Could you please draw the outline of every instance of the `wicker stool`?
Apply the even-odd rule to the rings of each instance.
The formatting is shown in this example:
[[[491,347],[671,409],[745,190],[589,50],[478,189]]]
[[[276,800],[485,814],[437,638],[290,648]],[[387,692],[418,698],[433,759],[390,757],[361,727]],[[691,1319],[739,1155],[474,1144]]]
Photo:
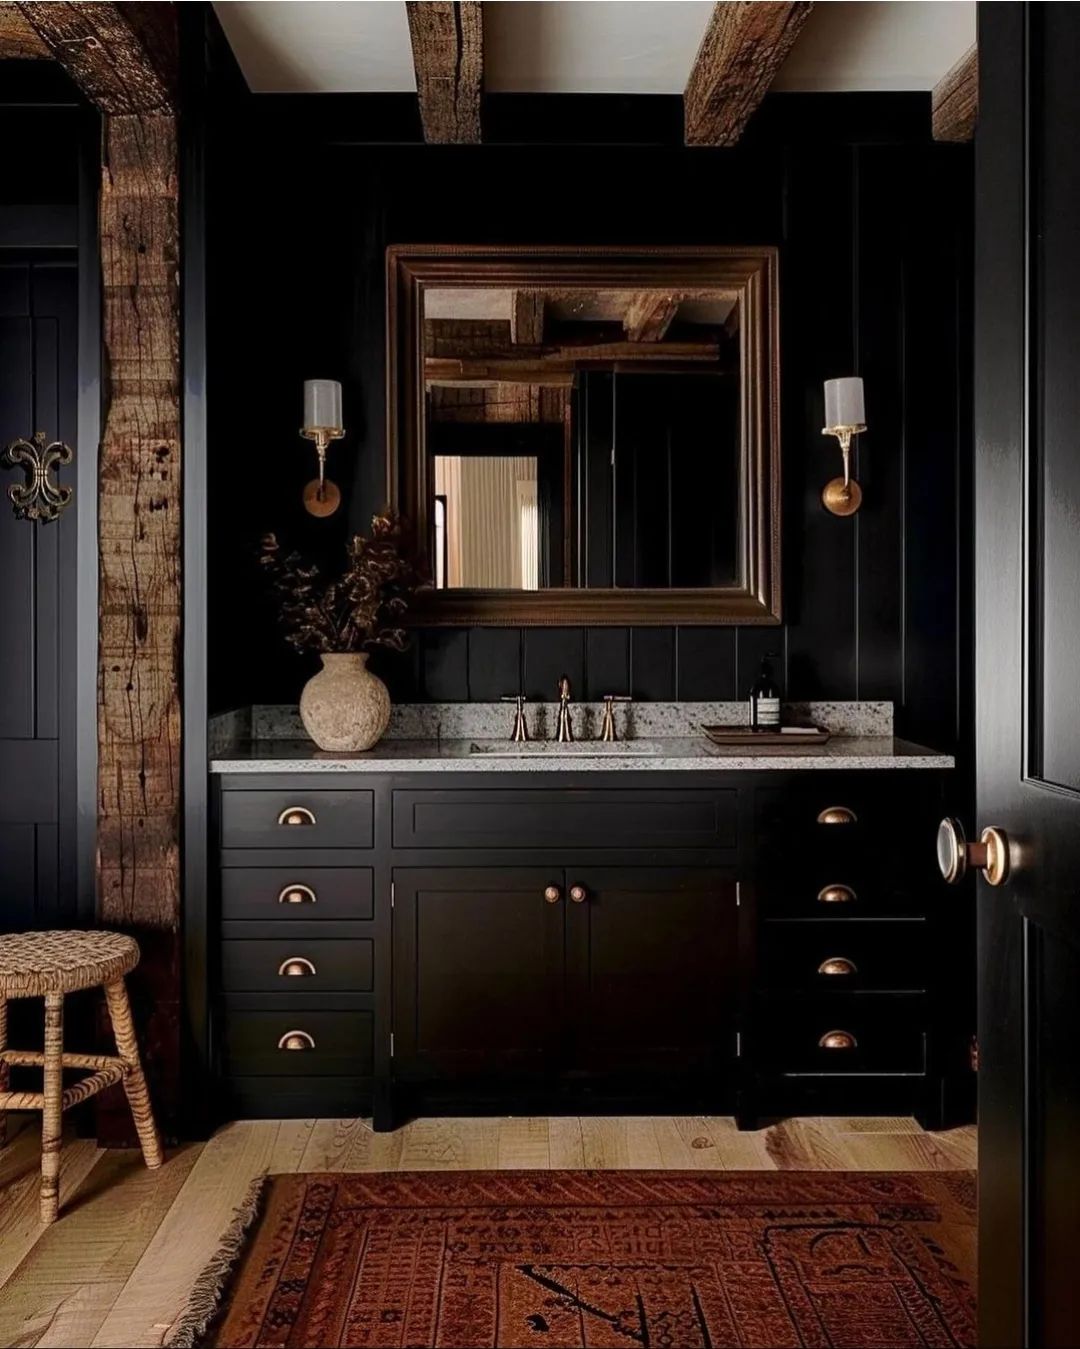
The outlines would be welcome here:
[[[49,1224],[57,1218],[62,1112],[116,1083],[123,1082],[147,1167],[158,1168],[164,1160],[139,1057],[124,977],[139,961],[139,949],[133,938],[110,932],[50,931],[0,936],[0,1146],[5,1140],[5,1111],[10,1108],[42,1111],[41,1221]],[[103,984],[119,1057],[63,1053],[63,1001],[65,994]],[[45,997],[44,1053],[7,1049],[7,999],[23,997]],[[11,1066],[35,1066],[43,1068],[44,1084],[42,1093],[8,1091]],[[64,1068],[86,1070],[89,1075],[65,1089],[61,1076]]]

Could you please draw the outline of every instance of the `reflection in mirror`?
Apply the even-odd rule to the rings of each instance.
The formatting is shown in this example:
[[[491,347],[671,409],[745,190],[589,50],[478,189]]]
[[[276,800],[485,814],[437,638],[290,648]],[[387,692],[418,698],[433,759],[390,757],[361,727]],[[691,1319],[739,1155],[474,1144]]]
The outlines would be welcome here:
[[[739,583],[744,511],[744,449],[739,292],[735,289],[512,289],[483,286],[428,286],[423,291],[423,348],[431,544],[436,589],[527,591],[560,588],[692,589],[731,586]]]

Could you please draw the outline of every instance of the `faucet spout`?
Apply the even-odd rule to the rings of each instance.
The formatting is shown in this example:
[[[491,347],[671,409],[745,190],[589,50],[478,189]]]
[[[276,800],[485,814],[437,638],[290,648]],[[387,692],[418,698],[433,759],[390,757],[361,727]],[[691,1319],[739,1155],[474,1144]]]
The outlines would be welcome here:
[[[564,674],[558,682],[559,700],[556,739],[557,743],[572,743],[574,739],[573,726],[570,713],[571,687],[569,678]]]

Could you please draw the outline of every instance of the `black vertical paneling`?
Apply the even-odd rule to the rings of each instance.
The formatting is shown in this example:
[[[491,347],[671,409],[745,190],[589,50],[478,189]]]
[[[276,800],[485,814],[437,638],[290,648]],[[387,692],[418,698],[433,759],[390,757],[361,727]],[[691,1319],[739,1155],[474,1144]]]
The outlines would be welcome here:
[[[788,153],[786,172],[785,246],[781,280],[783,336],[782,393],[785,533],[782,600],[788,627],[787,693],[791,698],[856,698],[857,666],[855,538],[856,518],[841,519],[826,512],[819,501],[822,485],[841,470],[841,460],[835,439],[823,437],[823,380],[855,373],[854,315],[856,302],[855,147],[841,146],[801,147]]]
[[[736,629],[711,627],[679,628],[677,635],[677,699],[689,701],[726,701],[737,697],[735,672]]]
[[[676,628],[632,628],[631,633],[631,692],[635,698],[653,701],[673,701],[676,696]]]
[[[586,631],[586,671],[585,696],[592,701],[596,701],[608,694],[627,695],[630,689],[630,634],[627,628],[594,628]]]
[[[421,635],[421,654],[422,688],[425,700],[435,702],[469,700],[468,658],[469,632],[463,629],[431,629]]]
[[[900,702],[903,695],[903,609],[906,422],[905,387],[906,276],[909,256],[918,244],[907,227],[909,212],[922,216],[922,199],[912,200],[910,186],[918,167],[906,148],[871,146],[857,151],[855,191],[858,272],[857,283],[857,372],[863,377],[867,394],[867,432],[858,438],[854,472],[863,490],[863,502],[856,519],[857,567],[858,697]],[[919,328],[935,326],[929,317],[937,306],[931,306]]]
[[[580,628],[523,629],[523,664],[525,692],[531,700],[554,701],[558,696],[558,683],[563,674],[570,678],[574,700],[580,700],[585,687],[585,630]]]
[[[470,631],[468,654],[469,696],[472,701],[494,701],[505,696],[515,695],[522,690],[523,677],[522,658],[522,633],[520,629],[477,628]]]
[[[773,675],[779,681],[782,697],[793,698],[803,696],[789,689],[785,647],[786,635],[783,629],[754,627],[744,627],[736,630],[736,698],[746,699],[752,684],[760,671],[762,660],[769,656]]]

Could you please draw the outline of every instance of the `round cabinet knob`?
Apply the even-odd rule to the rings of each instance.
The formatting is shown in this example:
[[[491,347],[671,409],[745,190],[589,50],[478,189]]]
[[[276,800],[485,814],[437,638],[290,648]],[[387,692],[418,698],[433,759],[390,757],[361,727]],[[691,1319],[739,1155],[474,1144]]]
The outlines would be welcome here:
[[[819,1048],[831,1051],[849,1051],[857,1048],[857,1041],[855,1036],[848,1031],[840,1030],[831,1030],[822,1035],[818,1042]]]
[[[560,901],[561,893],[558,886],[550,885],[544,890],[544,899],[549,904],[554,904]]]
[[[284,887],[278,895],[278,903],[287,904],[316,903],[316,894],[311,887],[298,883],[293,883]]]
[[[849,977],[857,974],[857,968],[854,962],[844,957],[834,956],[823,960],[818,968],[818,974],[824,976],[832,976]]]
[[[310,959],[300,956],[288,957],[280,963],[278,970],[278,976],[295,977],[308,977],[316,975],[316,968]]]
[[[571,901],[577,904],[584,902],[587,898],[587,892],[584,886],[575,885],[570,888],[569,893]]]
[[[1009,849],[1007,835],[997,826],[989,826],[982,831],[980,842],[968,843],[962,824],[958,820],[947,817],[940,822],[937,835],[937,860],[942,875],[947,883],[956,884],[962,880],[970,867],[981,869],[988,884],[998,887],[1007,880],[1010,869]]]
[[[290,806],[281,811],[277,821],[279,825],[290,826],[312,826],[317,822],[313,813],[309,808],[302,806]]]
[[[314,1039],[308,1032],[301,1030],[294,1030],[285,1033],[279,1040],[277,1046],[279,1050],[294,1051],[303,1051],[312,1050],[316,1047]]]
[[[857,815],[853,809],[841,805],[825,807],[817,816],[817,823],[823,825],[849,825],[857,823]]]
[[[849,886],[842,884],[834,884],[823,887],[817,895],[818,902],[829,904],[854,902],[857,898],[856,892]]]

